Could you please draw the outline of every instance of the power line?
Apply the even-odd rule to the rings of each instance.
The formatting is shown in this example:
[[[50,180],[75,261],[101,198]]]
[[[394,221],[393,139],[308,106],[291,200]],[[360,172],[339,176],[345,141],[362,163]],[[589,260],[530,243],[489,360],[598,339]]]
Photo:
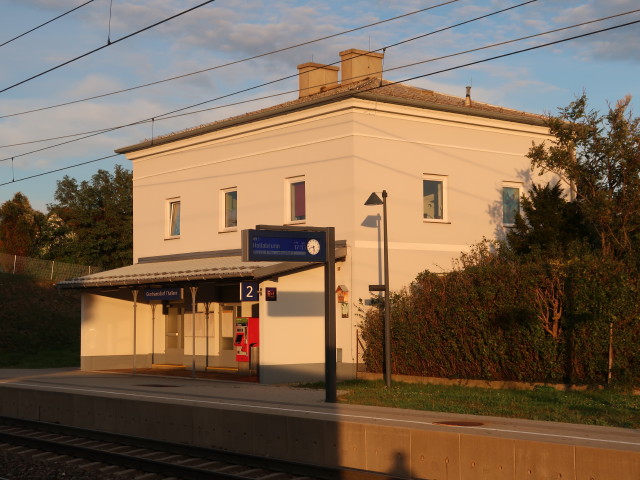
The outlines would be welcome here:
[[[84,98],[58,104],[6,115],[0,115],[0,119],[32,113],[97,99],[106,97],[156,85],[223,68],[264,57],[304,46],[340,36],[374,26],[380,25],[392,21],[420,13],[446,5],[460,1],[461,0],[450,0],[428,7],[383,20],[322,37],[267,52],[227,63],[172,77],[115,91]]]
[[[445,31],[480,20],[517,8],[539,1],[537,0],[528,0],[522,3],[502,9],[461,22],[420,35],[374,50],[372,52],[378,52],[403,44]],[[242,93],[285,80],[297,77],[298,73],[287,76],[252,87],[251,87],[226,95],[178,109],[154,117],[156,120],[162,117],[183,111],[240,93]],[[341,62],[337,61],[326,65],[335,65]],[[356,58],[365,54],[361,54],[354,57]]]
[[[119,156],[119,154],[113,154],[111,155],[79,163],[40,173],[18,179],[15,179],[9,182],[0,183],[0,186],[2,186],[21,181],[35,178],[57,172],[66,170],[80,166]]]
[[[508,44],[537,37],[575,28],[627,15],[634,13],[640,12],[640,9],[638,9],[629,11],[580,23],[551,30],[514,39],[496,43],[447,55],[436,57],[426,60],[403,65],[385,70],[386,72],[405,68],[431,62],[478,51]]]
[[[30,33],[42,27],[71,13],[76,10],[81,8],[94,1],[95,0],[88,0],[88,1],[51,19],[23,33],[6,41],[0,45],[2,47]]]
[[[81,137],[14,156],[15,157],[24,156],[59,146],[78,141],[98,135],[130,126],[143,124],[152,121],[161,120],[173,114],[236,95],[244,93],[289,79],[297,77],[297,73],[267,82],[204,101],[141,120],[114,127],[66,136],[60,138]],[[529,0],[522,3],[502,9],[442,28],[431,32],[407,39],[389,46],[374,51],[385,50],[388,48],[413,41],[431,35],[492,16],[538,1],[536,0]],[[8,160],[6,159],[0,159],[0,162]],[[340,63],[339,61],[328,65]],[[363,54],[355,56],[357,57]]]
[[[215,1],[216,0],[208,0],[191,8],[141,29],[114,41],[110,41],[106,44],[76,57],[44,71],[5,88],[0,91],[2,93],[22,84],[51,72],[62,67],[113,45],[162,24]]]
[[[558,40],[535,46],[530,47],[483,59],[443,69],[425,74],[415,76],[382,85],[371,87],[365,90],[361,90],[358,92],[363,93],[383,88],[387,86],[427,77],[486,62],[495,60],[530,51],[589,36],[640,23],[640,19],[630,22],[610,27]],[[0,183],[0,187],[8,184],[41,176],[59,171],[118,156],[118,154],[115,154],[57,169],[26,177],[10,182]],[[346,92],[345,97],[352,92]]]

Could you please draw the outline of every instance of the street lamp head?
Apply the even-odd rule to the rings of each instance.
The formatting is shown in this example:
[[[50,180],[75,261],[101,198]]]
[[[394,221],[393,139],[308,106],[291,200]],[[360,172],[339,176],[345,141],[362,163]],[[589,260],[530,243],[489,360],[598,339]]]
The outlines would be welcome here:
[[[373,191],[365,203],[364,205],[367,206],[378,205],[382,205],[383,203],[382,199],[374,192]]]

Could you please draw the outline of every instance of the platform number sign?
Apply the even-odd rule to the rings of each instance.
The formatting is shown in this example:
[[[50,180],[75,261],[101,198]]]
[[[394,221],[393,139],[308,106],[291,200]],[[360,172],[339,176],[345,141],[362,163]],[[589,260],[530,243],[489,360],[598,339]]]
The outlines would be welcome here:
[[[259,290],[258,282],[240,282],[240,297],[241,301],[258,301],[259,297],[258,288]]]

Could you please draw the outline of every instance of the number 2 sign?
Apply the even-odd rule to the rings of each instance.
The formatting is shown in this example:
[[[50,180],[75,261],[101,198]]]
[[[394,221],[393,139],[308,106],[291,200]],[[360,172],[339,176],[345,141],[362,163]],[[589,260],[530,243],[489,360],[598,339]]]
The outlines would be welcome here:
[[[259,297],[258,288],[258,282],[240,282],[240,301],[258,301]]]

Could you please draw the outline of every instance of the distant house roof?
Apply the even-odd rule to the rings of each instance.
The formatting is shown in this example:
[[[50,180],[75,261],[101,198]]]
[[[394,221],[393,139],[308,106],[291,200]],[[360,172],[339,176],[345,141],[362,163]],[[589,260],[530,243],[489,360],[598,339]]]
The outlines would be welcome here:
[[[318,93],[255,111],[161,136],[132,145],[114,151],[123,154],[184,139],[251,122],[317,106],[336,102],[350,98],[355,98],[397,104],[474,116],[492,118],[526,124],[544,125],[545,116],[539,115],[493,105],[472,100],[469,105],[465,103],[465,98],[436,92],[407,85],[374,78],[368,78],[363,80],[343,85]]]

